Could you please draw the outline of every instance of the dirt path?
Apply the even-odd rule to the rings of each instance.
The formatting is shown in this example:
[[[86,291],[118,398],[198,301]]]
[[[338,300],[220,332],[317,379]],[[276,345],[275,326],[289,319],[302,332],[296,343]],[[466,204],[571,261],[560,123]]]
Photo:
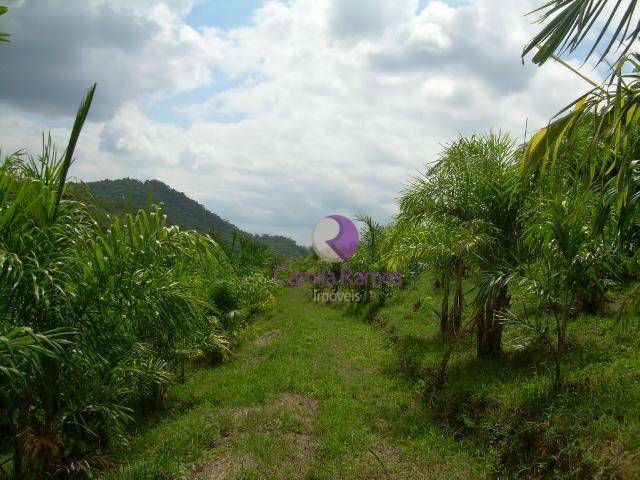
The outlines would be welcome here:
[[[128,452],[130,460],[106,478],[265,479],[367,479],[484,478],[485,465],[434,424],[421,406],[416,386],[394,371],[394,351],[380,330],[342,311],[312,304],[301,291],[289,290],[283,294],[275,311],[258,319],[252,326],[247,339],[232,362],[217,368],[197,371],[168,399],[172,409],[160,421],[142,428]]]

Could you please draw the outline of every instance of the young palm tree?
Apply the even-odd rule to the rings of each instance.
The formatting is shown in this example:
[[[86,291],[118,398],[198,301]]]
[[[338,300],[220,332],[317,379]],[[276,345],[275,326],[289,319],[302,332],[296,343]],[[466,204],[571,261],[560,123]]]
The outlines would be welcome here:
[[[527,252],[527,260],[516,273],[515,281],[526,284],[527,297],[534,305],[530,310],[552,320],[554,324],[552,329],[557,341],[552,349],[556,363],[556,388],[561,385],[560,364],[566,349],[566,332],[569,321],[581,312],[596,313],[603,309],[608,288],[619,275],[620,261],[624,256],[623,252],[616,246],[610,222],[605,231],[599,231],[595,220],[598,212],[599,192],[579,187],[558,189],[547,184],[547,190],[531,197],[524,214],[527,220],[523,234],[523,243]]]
[[[355,217],[362,225],[360,232],[360,242],[357,250],[353,257],[352,256],[346,264],[355,272],[376,272],[381,275],[387,268],[383,253],[385,249],[387,230],[384,226],[374,221],[373,218],[367,215],[362,214]],[[375,307],[382,307],[392,290],[388,286],[380,282],[374,285],[367,285],[355,286],[355,290],[361,294],[361,298],[360,303],[364,304],[370,302],[372,298],[377,298],[377,303]]]
[[[267,272],[270,274],[277,266],[280,260],[277,254],[271,250],[263,243],[261,243],[254,238],[237,230],[234,230],[231,239],[231,244],[227,247],[223,247],[234,268],[239,275],[245,275],[257,272]]]
[[[389,245],[387,257],[390,268],[404,270],[411,265],[418,265],[421,270],[434,269],[440,277],[443,291],[440,320],[441,334],[449,336],[456,335],[461,326],[464,303],[463,287],[462,282],[466,267],[474,261],[475,252],[482,243],[490,241],[489,237],[484,234],[484,224],[480,222],[470,222],[466,224],[456,224],[454,217],[444,221],[431,218],[417,224],[401,214],[392,230],[393,240]],[[453,303],[450,302],[451,281],[454,280]]]
[[[513,141],[508,136],[492,133],[487,135],[477,135],[457,140],[446,147],[437,163],[427,171],[426,175],[415,180],[400,199],[400,224],[418,226],[423,225],[432,230],[434,225],[439,225],[438,245],[449,247],[439,249],[438,255],[432,255],[433,248],[423,250],[424,254],[439,261],[455,275],[454,308],[446,315],[443,301],[443,325],[446,316],[454,317],[447,320],[459,325],[462,305],[462,276],[466,267],[478,266],[483,274],[505,280],[504,270],[516,264],[519,225],[519,215],[522,199]],[[493,280],[490,288],[481,290],[475,301],[475,318],[478,329],[478,355],[495,353],[500,350],[501,324],[495,312],[509,307],[509,300],[506,283]],[[414,245],[418,251],[424,242]]]
[[[83,207],[75,202],[63,199],[63,189],[76,142],[90,106],[95,84],[81,105],[72,132],[71,139],[64,155],[58,158],[50,141],[44,144],[43,154],[37,159],[15,155],[9,157],[0,167],[0,325],[10,351],[4,352],[2,362],[13,364],[10,371],[28,382],[28,388],[20,388],[20,383],[9,383],[0,388],[1,397],[9,400],[0,406],[15,438],[13,469],[14,478],[22,478],[27,466],[39,464],[41,469],[48,460],[57,458],[62,451],[59,440],[51,435],[46,443],[33,441],[37,438],[44,438],[49,435],[40,435],[52,426],[54,412],[60,405],[57,389],[60,363],[67,355],[61,346],[69,344],[64,334],[70,334],[72,326],[66,321],[73,298],[65,288],[69,277],[74,239],[88,231],[90,222]],[[36,407],[44,412],[35,423]]]
[[[519,225],[518,218],[522,200],[513,142],[507,135],[488,134],[459,139],[446,147],[437,163],[427,171],[426,175],[415,180],[400,199],[399,225],[412,225],[408,231],[422,236],[422,242],[412,242],[410,234],[399,254],[408,258],[429,258],[432,265],[440,265],[444,272],[445,298],[450,274],[456,278],[453,308],[450,312],[443,300],[442,319],[443,326],[449,322],[449,315],[454,326],[459,325],[462,307],[462,276],[467,267],[475,265],[486,275],[499,272],[517,263],[515,259]],[[500,350],[501,325],[494,311],[508,308],[509,300],[506,285],[493,281],[475,301],[478,332],[478,355],[491,354]],[[435,248],[427,246],[431,242],[439,247]],[[500,273],[500,278],[508,278]]]

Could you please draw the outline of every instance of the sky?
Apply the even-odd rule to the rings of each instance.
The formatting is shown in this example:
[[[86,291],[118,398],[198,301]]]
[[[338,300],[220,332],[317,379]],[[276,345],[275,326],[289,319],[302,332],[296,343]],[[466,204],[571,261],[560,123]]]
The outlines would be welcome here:
[[[540,68],[520,58],[522,47],[538,29],[526,14],[541,3],[534,0],[174,0],[5,0],[10,13],[0,18],[0,31],[11,33],[11,43],[0,46],[0,144],[3,154],[23,148],[38,153],[44,132],[50,132],[62,151],[68,137],[78,103],[93,81],[98,83],[94,103],[77,148],[71,176],[84,181],[124,177],[162,180],[248,232],[285,234],[307,245],[314,225],[325,215],[366,213],[384,224],[396,213],[396,199],[407,183],[438,157],[443,145],[461,135],[492,130],[511,133],[517,141],[541,126],[589,85],[554,61]],[[582,71],[597,80],[597,73],[584,66]]]

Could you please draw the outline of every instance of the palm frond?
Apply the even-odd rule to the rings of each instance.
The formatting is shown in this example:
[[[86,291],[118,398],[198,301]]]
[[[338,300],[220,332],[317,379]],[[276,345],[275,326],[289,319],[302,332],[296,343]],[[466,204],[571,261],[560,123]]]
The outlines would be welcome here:
[[[3,33],[0,32],[0,42],[8,42],[9,40],[9,34]],[[5,6],[0,6],[0,17],[8,12],[8,8]]]
[[[597,63],[604,61],[617,42],[618,62],[626,54],[640,33],[640,22],[635,14],[638,4],[637,0],[629,0],[625,3],[621,0],[552,0],[530,13],[532,14],[543,13],[536,22],[547,25],[524,47],[522,57],[539,47],[532,60],[536,64],[541,65],[554,55],[576,52],[581,44],[593,37],[589,50],[585,57],[585,61],[591,57],[602,44],[603,48]],[[599,30],[596,35],[589,35],[595,29]]]
[[[535,174],[554,176],[563,157],[570,156],[575,145],[586,132],[589,137],[588,147],[579,155],[573,155],[573,158],[582,158],[589,181],[599,178],[606,182],[610,176],[615,176],[618,195],[616,201],[617,207],[620,211],[630,199],[628,194],[634,170],[634,145],[631,140],[640,119],[640,60],[638,53],[622,58],[612,73],[607,83],[586,93],[556,115],[549,125],[536,133],[528,143],[523,154],[523,179]]]
[[[56,211],[62,198],[63,191],[67,177],[79,136],[90,109],[97,84],[92,85],[78,109],[68,145],[65,151],[64,159],[60,167],[60,171],[58,177],[58,188],[55,203]]]

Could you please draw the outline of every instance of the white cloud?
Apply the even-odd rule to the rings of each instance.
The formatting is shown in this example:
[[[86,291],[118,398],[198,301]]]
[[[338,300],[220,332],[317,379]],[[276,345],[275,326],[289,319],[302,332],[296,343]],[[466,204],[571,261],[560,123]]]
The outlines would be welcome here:
[[[78,97],[96,80],[101,87],[93,109],[94,118],[106,119],[112,115],[125,103],[132,100],[142,101],[206,85],[212,81],[209,65],[217,59],[215,39],[204,36],[184,23],[177,14],[180,4],[170,6],[155,2],[49,0],[18,2],[10,7],[5,30],[11,32],[11,44],[3,46],[0,100],[29,111],[53,115],[67,115]]]
[[[143,36],[142,47],[134,41],[128,46],[86,47],[82,59],[95,59],[69,69],[69,77],[80,72],[80,80],[103,78],[96,95],[110,97],[109,109],[83,133],[73,174],[88,180],[126,176],[161,179],[198,200],[217,213],[251,231],[289,234],[306,243],[314,223],[322,216],[334,213],[352,214],[366,212],[385,222],[395,210],[395,199],[405,183],[435,157],[441,144],[462,133],[500,128],[521,137],[527,118],[531,129],[543,125],[549,117],[585,89],[584,83],[558,64],[548,63],[543,69],[521,65],[520,50],[535,30],[524,15],[534,4],[524,1],[478,0],[455,5],[434,0],[418,13],[418,0],[295,0],[287,2],[269,1],[253,15],[251,24],[227,32],[212,28],[195,31],[165,3],[103,2],[114,12],[139,12],[153,3],[144,19],[153,25],[153,33]],[[230,79],[230,87],[203,100],[178,107],[192,122],[187,128],[153,119],[145,108],[156,99],[217,81],[210,77],[212,69]],[[17,97],[9,120],[0,120],[6,138],[12,147],[47,124],[45,119],[30,120],[24,112],[39,105]],[[135,72],[119,85],[114,79],[130,68]],[[46,83],[53,70],[43,71],[39,82]],[[186,14],[190,2],[184,2],[180,11]],[[135,21],[132,30],[140,33]],[[20,94],[8,91],[6,97]]]

